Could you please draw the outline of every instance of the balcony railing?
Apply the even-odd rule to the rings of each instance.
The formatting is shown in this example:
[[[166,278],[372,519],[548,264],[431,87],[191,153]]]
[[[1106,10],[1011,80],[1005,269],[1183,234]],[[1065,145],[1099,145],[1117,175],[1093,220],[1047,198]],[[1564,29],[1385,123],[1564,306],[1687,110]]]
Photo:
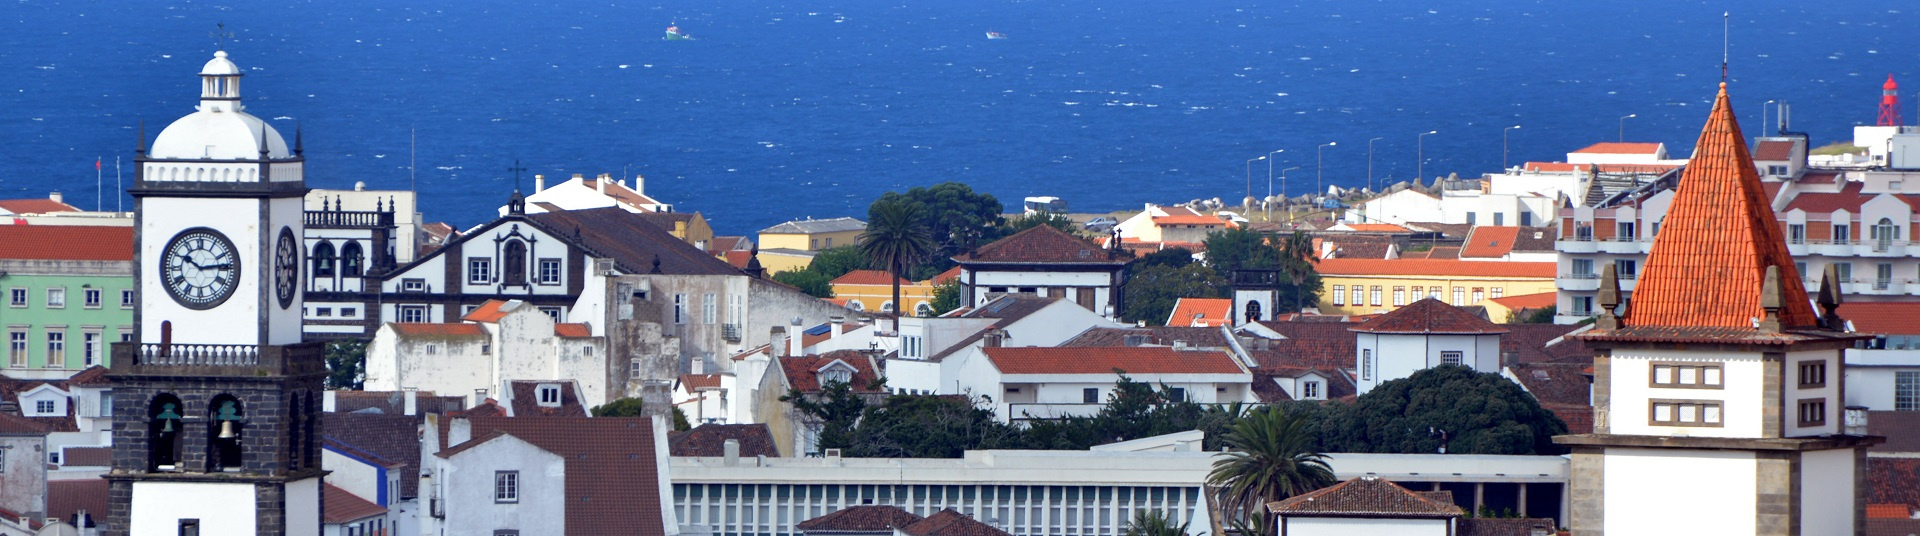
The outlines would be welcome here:
[[[251,345],[172,344],[160,344],[144,343],[139,345],[138,363],[145,365],[174,366],[250,366],[257,365],[259,361],[259,346]]]
[[[331,211],[305,211],[305,225],[309,227],[328,228],[377,228],[394,226],[394,213],[385,211]]]
[[[729,342],[740,342],[742,330],[741,325],[736,323],[725,323],[722,328],[724,339]]]
[[[324,342],[306,342],[290,345],[260,345],[166,344],[121,342],[111,344],[114,370],[134,374],[273,374],[296,375],[325,372]]]

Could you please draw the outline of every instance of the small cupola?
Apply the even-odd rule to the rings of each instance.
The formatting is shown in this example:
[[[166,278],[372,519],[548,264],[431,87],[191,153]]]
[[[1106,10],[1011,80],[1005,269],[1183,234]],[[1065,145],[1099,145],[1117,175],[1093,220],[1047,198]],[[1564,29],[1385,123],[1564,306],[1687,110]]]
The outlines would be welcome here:
[[[202,79],[202,108],[211,111],[239,111],[238,102],[240,98],[240,79],[243,75],[237,65],[227,59],[227,52],[217,51],[214,58],[205,64],[199,75]],[[220,103],[233,103],[222,107]]]

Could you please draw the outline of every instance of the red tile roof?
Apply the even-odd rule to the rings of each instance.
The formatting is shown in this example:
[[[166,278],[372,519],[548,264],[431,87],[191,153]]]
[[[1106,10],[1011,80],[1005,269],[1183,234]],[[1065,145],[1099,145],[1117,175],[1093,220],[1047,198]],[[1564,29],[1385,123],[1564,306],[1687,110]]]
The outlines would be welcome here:
[[[1788,141],[1763,141],[1758,143],[1752,158],[1757,161],[1786,161],[1791,159],[1794,142]]]
[[[836,360],[841,361],[853,367],[855,371],[849,382],[854,392],[871,393],[880,391],[868,388],[878,376],[870,359],[864,354],[850,350],[840,350],[817,356],[793,357],[779,358],[779,363],[790,387],[804,393],[821,391],[821,383],[818,377],[819,370]]]
[[[400,468],[400,498],[417,497],[421,459],[420,432],[422,424],[422,417],[405,415],[400,412],[385,413],[337,412],[322,413],[320,423],[325,433],[322,439],[323,445],[334,447],[336,450],[361,452],[388,463],[398,464]],[[432,397],[422,396],[419,404],[424,408]]]
[[[898,507],[889,505],[857,505],[838,510],[819,517],[803,521],[795,525],[795,529],[808,534],[853,533],[881,533],[890,534],[894,529],[904,527],[923,519]]]
[[[467,323],[389,323],[388,325],[398,334],[412,336],[455,336],[472,337],[485,336],[486,332],[480,325]]]
[[[102,366],[94,365],[67,379],[68,386],[89,387],[100,387],[111,386],[112,382],[108,375],[112,371]]]
[[[511,435],[565,459],[565,495],[564,530],[571,534],[634,534],[653,536],[664,535],[664,516],[660,507],[661,468],[656,467],[651,422],[645,418],[483,418],[472,418],[472,430],[475,440],[441,452],[439,456],[448,457],[502,433]]]
[[[1779,316],[1783,327],[1809,327],[1817,321],[1769,202],[1763,195],[1760,181],[1732,111],[1723,83],[1693,156],[1682,175],[1666,219],[1648,257],[1633,296],[1633,304],[1622,326],[1714,327],[1752,329],[1752,319],[1765,316],[1760,306],[1762,281],[1768,266],[1779,266],[1783,305]]]
[[[1379,316],[1352,328],[1353,332],[1384,334],[1494,334],[1507,333],[1507,329],[1491,323],[1462,309],[1432,298],[1424,298]]]
[[[1855,331],[1863,333],[1886,335],[1920,335],[1920,307],[1920,302],[1845,302],[1835,311],[1839,316],[1851,322]]]
[[[63,212],[77,212],[81,209],[62,202],[44,198],[20,199],[0,200],[0,211],[21,215]]]
[[[1228,353],[1211,350],[1178,350],[1168,347],[998,347],[982,349],[991,362],[1002,374],[1113,374],[1117,369],[1129,374],[1239,374],[1245,372]]]
[[[1410,232],[1410,230],[1402,226],[1392,224],[1374,223],[1356,223],[1354,224],[1347,224],[1348,227],[1357,232],[1378,232],[1399,233]]]
[[[678,382],[681,388],[690,393],[703,389],[718,389],[722,386],[720,374],[683,374],[678,377]]]
[[[1497,258],[1507,256],[1512,250],[1521,228],[1510,226],[1477,226],[1471,232],[1459,255],[1464,258]]]
[[[348,523],[386,514],[388,510],[375,503],[359,497],[330,483],[323,483],[323,500],[325,505],[323,523],[333,525]]]
[[[1228,318],[1231,314],[1232,300],[1221,298],[1179,298],[1165,325],[1172,326],[1209,327],[1230,324],[1232,319]]]
[[[1870,453],[1901,453],[1905,455],[1920,454],[1920,412],[1908,411],[1882,411],[1868,411],[1868,422],[1867,435],[1878,436],[1886,438],[1885,442],[1869,448]]]
[[[492,300],[490,299],[482,303],[479,307],[463,316],[461,319],[469,322],[496,322],[508,313],[502,309],[508,302],[501,300]]]
[[[1410,491],[1386,480],[1370,477],[1360,477],[1267,505],[1269,511],[1286,516],[1361,516],[1391,518],[1459,518],[1463,513],[1459,507],[1449,502],[1439,502]]]
[[[132,227],[91,226],[9,225],[0,225],[0,243],[7,246],[0,249],[0,258],[24,260],[132,261],[134,252],[134,232]]]
[[[556,337],[569,338],[586,338],[593,337],[590,326],[584,323],[556,323],[554,329]]]
[[[953,280],[957,279],[961,271],[961,267],[955,266],[948,270],[937,275],[929,281],[935,285],[941,285]]]
[[[1657,143],[1617,142],[1600,142],[1572,152],[1586,154],[1654,154],[1658,152],[1661,144]]]
[[[955,257],[954,260],[964,265],[976,263],[1090,264],[1124,264],[1132,260],[1131,255],[1124,253],[1113,253],[1090,241],[1067,233],[1051,226],[1041,225],[1020,232],[981,247],[970,253]]]
[[[62,450],[61,465],[72,467],[106,467],[112,465],[112,447],[67,447]]]
[[[920,520],[899,528],[899,532],[912,536],[1012,536],[1011,534],[948,508]]]
[[[724,445],[726,440],[737,440],[740,444],[738,455],[745,458],[754,458],[759,456],[780,457],[776,442],[766,423],[747,424],[728,424],[706,423],[685,432],[672,432],[669,437],[670,456],[721,457],[725,455]]]
[[[1512,310],[1543,308],[1556,305],[1557,292],[1544,292],[1533,294],[1507,296],[1490,300]]]
[[[1156,226],[1165,225],[1192,225],[1223,226],[1229,223],[1217,217],[1200,215],[1171,215],[1171,216],[1152,217],[1151,220]]]
[[[1910,506],[1902,504],[1869,504],[1866,508],[1866,517],[1877,519],[1910,519],[1912,509]]]
[[[1290,321],[1264,321],[1260,324],[1282,335],[1287,339],[1267,341],[1267,349],[1261,350],[1257,339],[1247,349],[1262,370],[1268,370],[1286,367],[1308,367],[1329,370],[1355,367],[1357,361],[1356,338],[1349,330],[1360,324],[1349,322],[1308,321],[1304,319]]]
[[[1450,259],[1355,259],[1338,258],[1318,260],[1315,267],[1316,272],[1322,275],[1404,275],[1533,278],[1551,279],[1555,276],[1556,264],[1551,262],[1500,262],[1466,261]]]
[[[573,382],[564,381],[516,380],[508,382],[512,393],[512,402],[513,416],[518,418],[535,417],[587,417],[588,413],[576,390]],[[554,406],[544,406],[539,403],[538,386],[543,385],[558,385],[560,393],[560,402]]]
[[[35,419],[11,414],[0,413],[0,435],[43,435],[49,432],[49,426]]]
[[[107,517],[109,505],[109,482],[103,479],[90,478],[86,479],[51,480],[46,483],[48,489],[47,500],[47,516],[70,522],[74,514],[84,511],[97,522],[103,523]]]
[[[624,205],[642,210],[652,210],[651,205],[661,204],[659,201],[643,194],[632,190],[614,180],[609,180],[603,194]],[[585,179],[580,183],[584,187],[598,191],[599,189],[598,179]]]
[[[1606,173],[1653,174],[1662,174],[1682,166],[1677,165],[1657,164],[1575,164],[1563,162],[1527,162],[1522,166],[1526,171],[1538,173],[1587,173],[1597,166],[1599,172]]]
[[[1911,507],[1920,506],[1920,487],[1913,484],[1920,481],[1920,458],[1869,456],[1866,461],[1867,496],[1865,500],[1870,504],[1899,504]]]
[[[864,270],[851,271],[831,281],[832,285],[877,285],[890,286],[897,280],[901,286],[910,286],[914,283],[903,278],[894,277],[888,272],[880,270]]]

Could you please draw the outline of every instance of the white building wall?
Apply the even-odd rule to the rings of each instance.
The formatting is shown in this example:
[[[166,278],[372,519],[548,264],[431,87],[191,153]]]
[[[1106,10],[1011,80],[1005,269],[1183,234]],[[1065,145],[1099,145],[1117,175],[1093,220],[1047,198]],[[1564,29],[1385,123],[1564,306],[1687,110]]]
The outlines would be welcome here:
[[[1799,471],[1801,505],[1800,534],[1847,534],[1852,532],[1855,512],[1851,507],[1855,496],[1855,452],[1851,449],[1808,451],[1801,456]]]
[[[364,388],[368,390],[393,391],[411,388],[454,396],[465,396],[477,389],[492,389],[496,386],[493,356],[483,354],[481,346],[492,344],[491,337],[397,337],[390,325],[381,327],[368,349],[367,373]]]
[[[1094,304],[1078,304],[1092,311],[1101,312],[1112,302],[1115,278],[1113,272],[1102,271],[1082,272],[1026,272],[985,270],[977,271],[963,270],[958,279],[964,284],[973,284],[973,306],[987,303],[991,294],[1012,293],[1021,293],[1023,288],[1033,288],[1032,294],[1045,297],[1048,288],[1066,288],[1065,300],[1077,304],[1078,296],[1077,288],[1090,287],[1095,289]],[[1098,256],[1104,252],[1095,251]]]
[[[1398,519],[1376,518],[1310,517],[1284,517],[1279,520],[1280,526],[1279,534],[1290,536],[1350,536],[1370,534],[1405,536],[1450,536],[1454,534],[1452,519]]]
[[[140,343],[161,343],[163,321],[172,323],[172,342],[199,344],[260,344],[260,333],[254,329],[234,329],[235,326],[259,326],[264,314],[260,307],[274,299],[262,296],[261,276],[268,273],[271,257],[262,251],[260,200],[248,198],[198,198],[148,197],[140,200],[141,209],[138,272],[141,283]],[[240,263],[239,280],[229,298],[219,306],[204,310],[190,310],[171,298],[165,290],[160,278],[160,267],[166,245],[182,230],[193,227],[208,227],[220,232],[232,243],[236,260]],[[293,318],[292,343],[299,339],[299,319],[296,313]]]
[[[1461,352],[1462,364],[1474,368],[1477,372],[1499,372],[1499,335],[1440,335],[1356,333],[1356,370],[1365,366],[1361,361],[1370,349],[1374,360],[1374,368],[1371,375],[1355,382],[1358,394],[1365,394],[1382,383],[1411,376],[1415,372],[1444,364],[1443,352],[1454,351]]]
[[[1845,406],[1840,395],[1843,376],[1843,360],[1838,350],[1794,352],[1787,354],[1782,372],[1783,408],[1783,436],[1798,437],[1841,433],[1843,426],[1843,411]],[[1798,418],[1800,401],[1813,399],[1824,400],[1826,410],[1822,425],[1801,427]],[[1818,387],[1802,387],[1799,383],[1799,370],[1803,363],[1825,363],[1826,373],[1825,383]]]
[[[1689,351],[1666,350],[1658,352],[1643,350],[1615,349],[1610,360],[1610,405],[1603,417],[1611,433],[1625,435],[1753,438],[1761,437],[1763,430],[1762,410],[1764,365],[1757,354],[1737,352]],[[1655,426],[1650,423],[1649,402],[1653,399],[1722,401],[1722,425],[1717,427],[1683,426]],[[1720,389],[1677,388],[1656,388],[1651,386],[1652,361],[1718,363],[1722,365],[1723,385]]]
[[[1413,221],[1439,222],[1444,217],[1440,200],[1427,194],[1410,190],[1401,190],[1363,202],[1356,210],[1349,210],[1344,220],[1349,223],[1386,223],[1398,225]]]
[[[1608,448],[1602,461],[1604,518],[1603,523],[1607,534],[1756,534],[1756,522],[1757,464],[1752,451]],[[1649,513],[1670,512],[1683,509],[1686,515],[1658,515]]]
[[[513,529],[523,534],[543,534],[565,525],[565,472],[562,458],[512,436],[502,436],[456,454],[450,459],[434,458],[441,469],[436,474],[441,495],[446,501],[444,534],[493,534],[494,530]],[[496,471],[518,471],[518,503],[496,503],[494,493]]]
[[[286,513],[286,535],[291,536],[319,536],[323,525],[321,514],[322,505],[321,478],[309,478],[285,483]],[[209,534],[205,530],[201,534]]]
[[[248,536],[256,534],[255,487],[250,483],[161,482],[135,480],[133,484],[128,533],[132,536],[175,536],[179,533],[179,521],[183,519],[199,519],[201,534]],[[319,524],[316,516],[314,523],[316,532]],[[318,505],[317,494],[312,500]]]
[[[380,489],[385,485],[382,473],[379,468],[360,461],[329,448],[322,448],[322,467],[330,473],[324,478],[325,482],[357,496],[378,503]]]
[[[1865,406],[1872,410],[1898,410],[1895,387],[1899,372],[1920,372],[1920,349],[1879,350],[1847,349],[1844,354],[1846,363],[1845,380],[1846,406]]]

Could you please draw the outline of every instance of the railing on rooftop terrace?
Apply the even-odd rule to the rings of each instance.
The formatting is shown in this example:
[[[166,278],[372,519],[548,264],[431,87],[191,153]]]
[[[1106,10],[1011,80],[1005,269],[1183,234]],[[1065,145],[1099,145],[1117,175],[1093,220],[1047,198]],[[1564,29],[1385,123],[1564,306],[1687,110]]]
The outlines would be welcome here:
[[[376,227],[389,227],[394,225],[394,213],[383,211],[306,211],[305,216],[305,225],[311,227],[353,228]]]
[[[251,345],[173,344],[164,344],[144,343],[139,346],[138,362],[144,365],[187,365],[242,366],[259,364],[259,346]]]
[[[1573,273],[1571,274],[1560,274],[1558,277],[1562,279],[1598,279],[1598,274],[1588,273]]]

